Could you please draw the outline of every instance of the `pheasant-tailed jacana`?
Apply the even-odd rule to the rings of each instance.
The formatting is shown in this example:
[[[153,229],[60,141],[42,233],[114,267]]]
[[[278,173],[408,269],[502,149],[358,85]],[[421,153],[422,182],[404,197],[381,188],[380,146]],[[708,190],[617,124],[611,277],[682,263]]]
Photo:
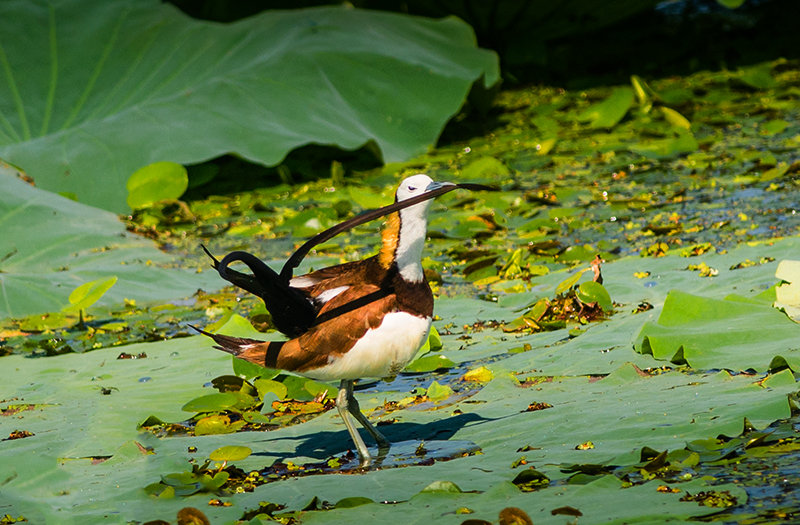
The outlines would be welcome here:
[[[353,416],[373,437],[381,450],[388,450],[389,442],[364,416],[353,394],[354,379],[371,377],[381,378],[397,374],[407,365],[428,337],[433,313],[433,297],[420,263],[426,236],[427,216],[432,197],[459,187],[471,189],[488,189],[482,186],[467,184],[437,183],[425,174],[417,174],[402,180],[396,192],[395,203],[383,229],[380,251],[372,257],[329,267],[291,278],[291,269],[308,250],[311,242],[320,242],[324,232],[308,243],[291,258],[280,275],[249,253],[238,251],[230,253],[219,262],[212,256],[215,267],[223,278],[263,299],[277,329],[288,336],[290,340],[268,342],[201,332],[214,339],[220,349],[238,357],[265,367],[282,369],[323,381],[340,381],[336,405],[359,454],[362,464],[368,464],[371,459],[368,449],[349,416]],[[227,268],[233,261],[241,261],[250,268],[252,276]],[[356,217],[327,236],[367,220]]]

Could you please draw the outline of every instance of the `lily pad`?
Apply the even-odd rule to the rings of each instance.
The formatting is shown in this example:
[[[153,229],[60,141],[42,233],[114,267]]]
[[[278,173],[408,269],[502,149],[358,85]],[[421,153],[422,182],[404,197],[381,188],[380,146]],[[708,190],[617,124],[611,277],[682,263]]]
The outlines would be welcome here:
[[[577,297],[584,303],[596,303],[605,311],[610,311],[614,308],[609,293],[600,283],[593,281],[587,281],[580,284],[577,291]]]
[[[210,412],[221,411],[234,406],[238,403],[239,399],[234,393],[227,392],[225,393],[218,393],[201,396],[188,402],[183,405],[182,410],[192,412]]]

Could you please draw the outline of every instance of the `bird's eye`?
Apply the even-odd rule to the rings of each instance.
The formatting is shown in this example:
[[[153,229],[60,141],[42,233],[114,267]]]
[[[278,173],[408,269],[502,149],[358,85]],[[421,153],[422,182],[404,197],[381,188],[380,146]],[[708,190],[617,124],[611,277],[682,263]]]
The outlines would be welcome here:
[[[409,186],[408,189],[410,191],[415,191],[417,188],[413,186]]]

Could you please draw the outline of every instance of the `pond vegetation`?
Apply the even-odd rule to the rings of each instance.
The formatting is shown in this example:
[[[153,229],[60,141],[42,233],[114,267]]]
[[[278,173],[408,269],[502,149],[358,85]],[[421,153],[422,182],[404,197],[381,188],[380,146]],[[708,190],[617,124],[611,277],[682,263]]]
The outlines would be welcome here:
[[[445,128],[438,146],[381,165],[373,143],[345,154],[314,146],[297,149],[275,167],[264,168],[232,155],[153,167],[157,197],[149,198],[147,170],[128,187],[133,210],[120,216],[70,200],[24,182],[36,170],[3,164],[1,221],[16,245],[0,256],[4,311],[0,332],[5,384],[0,395],[0,523],[59,521],[67,516],[85,523],[203,523],[348,523],[363,520],[463,523],[617,523],[667,519],[767,523],[796,518],[800,509],[794,480],[798,441],[799,296],[800,62],[780,58],[733,70],[707,70],[684,76],[633,76],[625,83],[579,89],[545,85],[502,88],[484,114],[474,99]],[[401,177],[420,171],[441,180],[490,184],[500,191],[456,191],[437,199],[431,210],[424,268],[436,296],[434,332],[415,360],[395,378],[360,382],[356,390],[365,412],[396,445],[380,465],[359,469],[344,429],[332,412],[332,386],[223,356],[187,328],[188,323],[238,336],[277,338],[263,304],[218,280],[200,244],[215,254],[245,248],[277,267],[308,237],[364,210],[386,205]],[[368,223],[314,248],[300,270],[371,256],[378,242],[379,223]]]

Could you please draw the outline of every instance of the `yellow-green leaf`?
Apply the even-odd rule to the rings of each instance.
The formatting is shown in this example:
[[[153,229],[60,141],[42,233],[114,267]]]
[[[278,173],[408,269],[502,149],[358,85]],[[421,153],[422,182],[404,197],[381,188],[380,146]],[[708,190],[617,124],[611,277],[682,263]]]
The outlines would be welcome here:
[[[106,279],[99,279],[85,283],[79,286],[72,291],[68,299],[70,304],[63,308],[62,311],[73,311],[84,310],[98,301],[118,280],[116,275]]]
[[[218,448],[210,453],[209,458],[214,461],[238,461],[247,458],[252,453],[251,449],[245,446],[235,446],[231,445],[229,446],[225,446]]]

